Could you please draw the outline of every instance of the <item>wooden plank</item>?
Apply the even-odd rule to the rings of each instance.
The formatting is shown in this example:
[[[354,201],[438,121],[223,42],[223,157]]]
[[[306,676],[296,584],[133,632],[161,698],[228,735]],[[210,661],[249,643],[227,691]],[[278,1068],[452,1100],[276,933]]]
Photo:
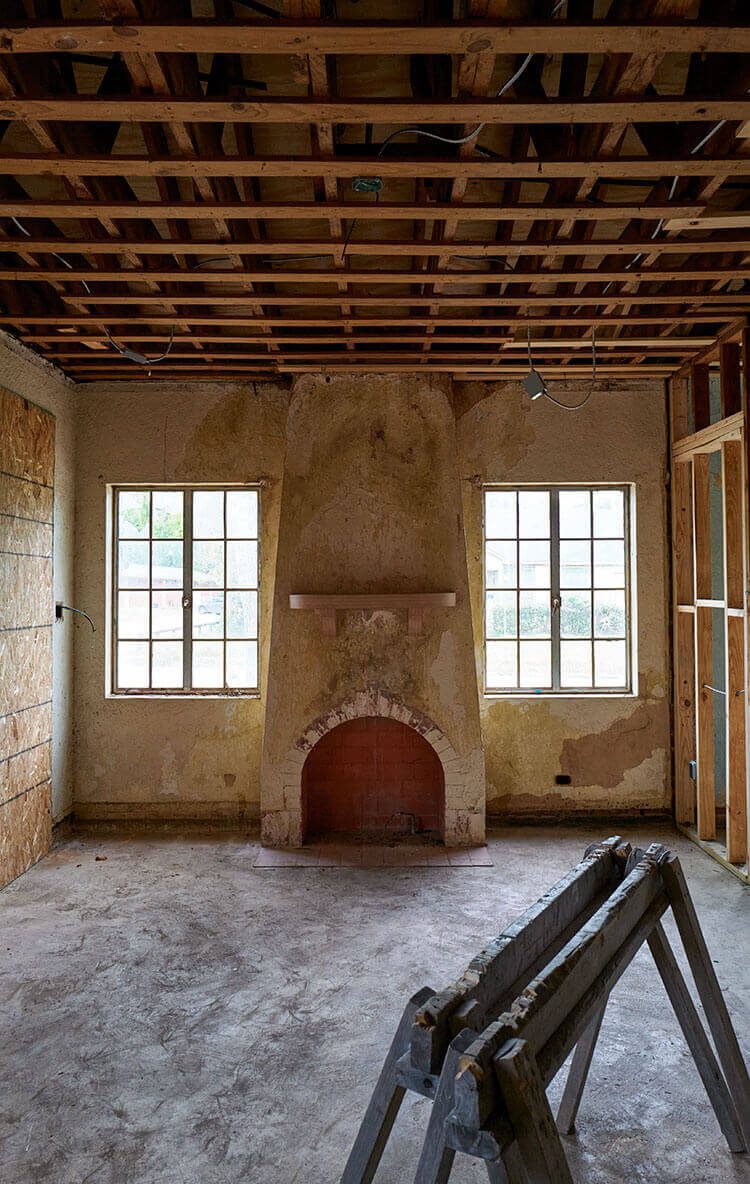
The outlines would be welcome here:
[[[603,338],[597,341],[597,350],[625,353],[631,350],[657,352],[672,356],[698,349],[707,338],[692,337],[634,336],[625,338]],[[56,344],[62,347],[54,356],[90,358],[101,347],[109,347],[108,338],[92,333],[72,332],[67,334],[26,334],[25,341],[36,344]],[[431,339],[438,345],[481,345],[487,348],[503,345],[503,353],[526,352],[527,344],[523,341],[513,341],[503,334],[461,334],[436,335]],[[266,347],[268,342],[259,335],[217,335],[198,333],[175,335],[172,355],[182,347],[198,341],[213,344]],[[590,351],[590,338],[562,336],[551,339],[541,339],[534,345],[534,352],[553,356],[562,350],[574,352],[581,350]],[[425,336],[417,327],[412,333],[380,335],[358,333],[353,340],[359,344],[420,344]],[[275,337],[279,344],[307,344],[312,347],[341,344],[341,335],[309,334],[302,335],[286,334]],[[143,344],[168,344],[171,336],[164,334],[145,334],[125,330],[118,333],[118,340]],[[93,348],[72,355],[67,346],[90,341]]]
[[[81,237],[49,238],[33,235],[2,244],[7,251],[22,249],[29,253],[48,253],[54,251],[85,255],[123,254],[126,250],[138,254],[204,255],[333,256],[343,251],[344,240],[310,239],[276,241],[202,239],[132,239],[125,243],[116,239],[89,240]],[[520,241],[507,243],[471,240],[449,243],[403,240],[370,240],[353,237],[347,246],[347,255],[420,256],[425,255],[440,258],[455,256],[477,258],[550,256],[551,244]],[[553,244],[555,256],[632,255],[642,250],[656,250],[652,238],[626,240],[606,238],[581,242],[560,241]],[[747,239],[716,239],[704,238],[686,242],[675,239],[660,240],[657,245],[659,254],[685,255],[724,253],[750,255]]]
[[[740,363],[740,346],[738,342],[725,342],[720,347],[720,375],[722,416],[727,417],[742,412]]]
[[[722,420],[690,435],[677,443],[672,450],[673,461],[687,460],[698,453],[706,453],[720,450],[724,441],[728,439],[741,438],[743,429],[743,417],[741,413],[726,419]]]
[[[175,53],[391,55],[432,54],[518,54],[538,51],[541,43],[546,54],[577,53],[643,53],[645,47],[653,54],[750,52],[750,31],[736,23],[658,20],[654,22],[522,20],[515,21],[477,20],[441,23],[396,21],[301,21],[277,19],[271,21],[221,21],[196,17],[186,21],[149,21],[132,19],[122,25],[100,20],[31,21],[0,27],[0,53],[117,53],[124,52]]]
[[[689,385],[686,377],[676,377],[669,382],[670,438],[672,445],[677,441],[689,435],[690,431],[689,414],[689,404],[690,400]]]
[[[623,861],[614,855],[621,840],[615,836],[590,847],[581,862],[560,880],[472,960],[466,971],[456,982],[427,1001],[417,1014],[411,1038],[411,1062],[426,1072],[438,1069],[452,1032],[465,1026],[479,1030],[506,995],[513,992],[521,976],[535,973],[540,959],[548,960],[558,952],[561,939],[566,940],[571,926],[585,920],[603,893],[622,879]]]
[[[655,222],[679,208],[693,209],[698,207],[653,206],[641,203],[592,205],[584,203],[561,205],[520,204],[507,207],[482,203],[408,203],[351,201],[329,202],[257,202],[252,207],[253,218],[268,220],[352,218],[367,222],[374,221],[430,220],[449,217],[474,222],[560,220],[568,216],[583,221],[651,220]],[[248,219],[249,207],[245,202],[141,201],[115,202],[111,201],[7,200],[3,201],[3,216],[24,219],[45,217],[54,220],[99,218],[104,217],[121,220],[144,219],[172,219],[204,221],[211,218]]]
[[[671,853],[662,866],[662,875],[697,990],[729,1089],[746,1148],[750,1148],[750,1082],[742,1054],[715,971],[678,858]],[[718,942],[730,935],[717,935]]]
[[[731,1151],[737,1153],[742,1152],[745,1148],[743,1136],[738,1124],[734,1106],[712,1048],[705,1034],[702,1022],[690,996],[690,992],[667,940],[661,922],[654,927],[648,939],[648,944],[663,983],[720,1126]]]
[[[406,1090],[398,1084],[396,1065],[408,1046],[409,1033],[416,1012],[421,1004],[433,993],[430,987],[425,987],[415,994],[407,1005],[400,1021],[348,1159],[341,1180],[341,1184],[371,1184]]]
[[[582,1097],[606,1008],[606,1002],[595,1012],[582,1038],[578,1041],[556,1118],[556,1125],[562,1133],[571,1135],[575,1128],[575,1121]]]
[[[176,269],[165,270],[129,268],[110,270],[98,268],[75,269],[52,268],[0,269],[0,280],[38,283],[45,282],[130,283],[148,281],[185,283],[247,285],[247,283],[302,284],[409,284],[424,283],[425,271],[401,270],[352,270],[343,275],[330,269],[301,270],[209,269],[201,266],[200,270]],[[534,272],[516,270],[512,272],[474,271],[446,271],[440,273],[440,284],[496,286],[539,284],[617,283],[650,282],[662,283],[740,279],[750,280],[750,267],[707,267],[696,270],[653,268],[642,270],[631,269],[626,273],[599,269],[569,271],[557,269],[545,269]],[[649,297],[643,296],[641,300],[648,303]]]
[[[725,557],[725,588],[724,599],[729,608],[743,609],[745,580],[744,565],[744,513],[743,442],[739,440],[725,440],[722,446],[724,553]]]
[[[639,98],[583,98],[572,100],[555,97],[539,101],[456,99],[426,101],[376,98],[358,99],[274,98],[234,100],[206,97],[198,99],[150,95],[101,98],[79,95],[43,98],[15,97],[2,99],[0,117],[12,121],[136,122],[308,124],[312,123],[377,124],[465,124],[522,125],[569,124],[706,122],[725,120],[737,121],[750,118],[750,98],[683,97],[647,96]]]
[[[750,212],[738,211],[731,213],[718,213],[710,211],[700,216],[677,216],[668,218],[664,223],[664,230],[675,233],[686,231],[736,230],[750,227]]]
[[[532,1049],[524,1039],[517,1039],[510,1042],[493,1063],[503,1101],[513,1129],[529,1184],[573,1184],[573,1180]]]
[[[691,391],[693,407],[693,421],[696,432],[708,427],[711,421],[709,370],[707,365],[699,362],[692,367]]]
[[[694,606],[694,584],[692,469],[690,462],[681,462],[673,466],[671,489],[672,515],[673,579],[676,611],[673,615],[674,641],[673,655],[674,669],[675,783],[675,815],[680,823],[693,823],[695,816],[695,786],[690,777],[690,762],[695,758],[695,649],[694,622],[691,617],[679,611],[679,606]]]
[[[716,838],[716,813],[714,767],[714,712],[713,691],[708,688],[713,684],[712,609],[699,607],[695,616],[696,640],[696,687],[697,721],[696,751],[697,757],[697,828],[699,837],[705,840]]]
[[[368,173],[373,167],[373,156],[338,156],[330,160],[305,156],[256,156],[249,158],[233,155],[190,157],[153,154],[146,156],[122,153],[95,155],[7,152],[0,154],[0,174],[17,177],[34,176],[186,177],[191,179],[196,176],[237,178],[296,177],[329,177],[351,179]],[[384,179],[402,177],[488,179],[527,179],[531,181],[585,178],[659,179],[667,175],[696,176],[746,176],[748,168],[747,156],[710,157],[693,155],[668,158],[649,156],[588,157],[564,159],[543,159],[532,157],[499,160],[421,157],[406,159],[402,155],[396,158],[380,157],[377,162],[377,174]]]
[[[360,316],[353,318],[343,318],[332,315],[324,318],[246,317],[189,315],[190,326],[205,325],[239,326],[260,329],[268,325],[331,329],[351,325],[355,327],[389,327],[431,324],[475,329],[480,326],[511,326],[530,327],[591,326],[591,317],[586,315],[520,316],[511,311],[503,317],[478,316],[463,318],[411,314],[403,317],[382,317]],[[59,314],[18,314],[0,316],[0,325],[48,325],[77,327],[88,324],[168,326],[170,330],[175,323],[175,317],[161,314],[143,315],[111,312],[94,314],[83,312],[78,315]],[[630,326],[637,325],[685,325],[686,319],[695,324],[710,324],[723,319],[718,313],[691,312],[680,317],[661,315],[617,315],[603,314],[597,317],[597,324]]]
[[[733,865],[746,863],[748,852],[747,836],[748,826],[747,800],[748,796],[746,748],[746,709],[745,704],[746,688],[745,665],[745,620],[738,617],[726,617],[727,691],[727,774],[726,797],[726,836],[727,858]]]
[[[722,302],[730,303],[734,309],[735,299],[730,296],[712,297],[712,309],[708,310],[702,305],[699,297],[690,294],[663,294],[635,297],[632,293],[612,294],[611,292],[598,295],[527,295],[494,296],[489,300],[487,295],[462,295],[456,293],[418,295],[406,293],[398,296],[391,293],[362,296],[347,295],[346,301],[350,305],[363,307],[368,305],[404,306],[431,306],[433,304],[485,308],[489,304],[499,308],[569,307],[574,300],[578,307],[621,307],[623,305],[632,306],[636,301],[640,307],[689,305],[688,317],[694,308],[703,307],[704,311],[713,311],[713,305]],[[224,307],[244,304],[297,306],[319,305],[324,307],[338,307],[341,304],[341,297],[309,293],[305,295],[291,295],[286,292],[251,296],[244,294],[140,294],[127,293],[112,295],[61,294],[62,301],[83,306],[96,305],[97,307],[161,304]]]

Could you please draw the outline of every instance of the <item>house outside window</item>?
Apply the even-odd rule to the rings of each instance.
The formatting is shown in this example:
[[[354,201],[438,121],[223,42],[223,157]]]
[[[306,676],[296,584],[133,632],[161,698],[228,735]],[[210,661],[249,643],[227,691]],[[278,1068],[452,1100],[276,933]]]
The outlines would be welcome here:
[[[633,492],[630,486],[492,486],[484,491],[484,548],[485,692],[489,694],[627,694],[633,691],[633,638],[631,529]]]
[[[126,695],[239,695],[259,692],[259,489],[251,486],[118,486],[111,489],[112,530],[111,693]]]

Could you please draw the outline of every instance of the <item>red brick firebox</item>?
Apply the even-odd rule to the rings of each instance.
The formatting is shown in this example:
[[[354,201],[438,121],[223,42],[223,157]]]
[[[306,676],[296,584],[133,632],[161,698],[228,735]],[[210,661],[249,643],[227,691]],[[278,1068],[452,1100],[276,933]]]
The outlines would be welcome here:
[[[380,834],[428,834],[436,838],[443,838],[444,776],[440,758],[428,741],[414,729],[392,718],[363,717],[344,722],[322,736],[307,756],[302,773],[303,832],[305,839],[336,832],[374,837]]]

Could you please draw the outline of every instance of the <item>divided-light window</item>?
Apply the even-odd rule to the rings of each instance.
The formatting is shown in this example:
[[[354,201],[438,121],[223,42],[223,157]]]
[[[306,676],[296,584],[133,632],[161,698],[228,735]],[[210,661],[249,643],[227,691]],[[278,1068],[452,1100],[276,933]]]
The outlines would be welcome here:
[[[118,487],[113,490],[112,692],[126,694],[240,694],[258,691],[259,551],[259,492],[252,487],[168,487]]]
[[[488,694],[625,693],[632,691],[631,654],[630,491],[628,487],[536,487],[486,489],[484,497],[485,601],[485,689]]]

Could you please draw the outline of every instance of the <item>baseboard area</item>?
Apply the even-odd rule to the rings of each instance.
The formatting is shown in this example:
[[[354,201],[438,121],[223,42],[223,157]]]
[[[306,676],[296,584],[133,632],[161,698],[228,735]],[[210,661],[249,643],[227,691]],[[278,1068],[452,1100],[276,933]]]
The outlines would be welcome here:
[[[125,824],[151,823],[188,825],[193,824],[232,827],[245,826],[256,827],[259,823],[259,811],[257,803],[245,803],[213,801],[173,801],[153,802],[75,802],[71,816],[73,823],[96,823],[115,822]]]
[[[487,829],[510,826],[541,826],[558,825],[573,826],[577,825],[586,826],[596,823],[605,822],[622,826],[631,825],[642,819],[647,819],[660,822],[673,822],[673,817],[670,811],[661,807],[647,807],[628,811],[607,809],[580,811],[512,811],[500,813],[487,813]]]

